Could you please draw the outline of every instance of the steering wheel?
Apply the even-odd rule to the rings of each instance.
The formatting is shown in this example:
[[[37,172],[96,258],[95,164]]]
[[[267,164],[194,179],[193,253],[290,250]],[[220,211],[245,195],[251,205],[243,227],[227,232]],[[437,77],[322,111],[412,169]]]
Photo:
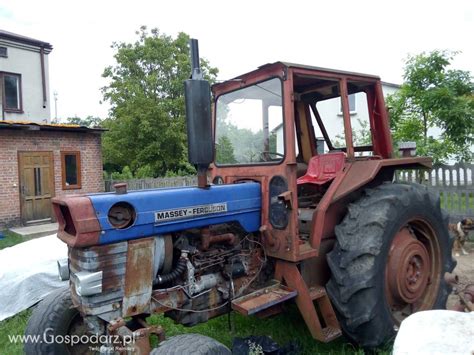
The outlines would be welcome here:
[[[270,155],[274,155],[278,157],[284,158],[284,154],[276,152],[268,151],[264,151],[260,152],[260,157],[262,161],[269,161],[274,160],[269,157]]]

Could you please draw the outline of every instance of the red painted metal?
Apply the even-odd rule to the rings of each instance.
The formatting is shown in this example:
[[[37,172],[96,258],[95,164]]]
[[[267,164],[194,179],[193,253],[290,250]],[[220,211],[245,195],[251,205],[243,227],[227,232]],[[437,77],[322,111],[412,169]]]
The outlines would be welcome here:
[[[296,263],[291,263],[280,260],[276,262],[275,271],[275,278],[280,281],[284,281],[288,287],[297,291],[298,294],[295,300],[299,310],[313,338],[323,342],[328,342],[338,337],[342,334],[335,313],[324,289],[315,287],[312,291],[307,286],[299,271]],[[313,300],[317,301],[325,325],[324,328],[314,305]]]
[[[53,210],[56,216],[58,223],[58,238],[60,239],[71,247],[83,247],[98,244],[101,228],[91,201],[88,197],[80,196],[52,198]]]
[[[261,184],[262,205],[261,218],[261,242],[265,247],[265,260],[273,260],[265,265],[265,274],[274,264],[274,278],[280,283],[273,289],[264,288],[248,295],[249,287],[263,287],[255,283],[263,265],[261,248],[255,248],[246,275],[232,280],[235,296],[246,295],[234,301],[232,307],[246,314],[279,312],[281,303],[293,297],[313,337],[326,342],[340,336],[341,330],[324,287],[329,274],[325,254],[331,250],[334,242],[334,229],[344,216],[347,206],[368,183],[376,184],[391,179],[394,169],[407,168],[431,167],[431,160],[427,158],[392,159],[392,146],[388,119],[379,77],[278,62],[263,67],[232,80],[212,86],[214,97],[275,77],[281,78],[283,87],[283,131],[285,154],[280,163],[242,166],[217,166],[212,163],[207,174],[212,179],[220,175],[226,184],[255,180]],[[190,304],[184,286],[152,290],[153,270],[153,244],[151,238],[128,242],[126,274],[119,280],[114,274],[107,274],[107,256],[112,252],[106,246],[78,249],[98,243],[100,227],[89,198],[55,198],[53,203],[60,227],[59,237],[71,246],[70,257],[72,268],[79,264],[82,251],[100,254],[99,262],[104,262],[104,290],[112,290],[121,280],[124,291],[123,303],[113,305],[115,310],[122,306],[122,316],[178,310]],[[413,237],[408,228],[402,228],[395,238],[387,266],[387,287],[390,305],[413,304],[421,310],[433,300],[424,296],[431,273],[436,274],[438,270],[436,246],[423,222],[415,220],[412,225],[426,240],[421,241]],[[346,145],[345,151],[317,156],[310,106],[318,124],[323,125],[316,107],[316,97],[331,98],[341,96]],[[366,92],[373,145],[368,147],[353,147],[348,97],[356,91]],[[282,176],[287,180],[288,190],[277,196],[285,204],[289,219],[287,227],[283,229],[272,228],[269,218],[269,183],[274,176]],[[315,184],[319,194],[305,210],[307,226],[304,233],[300,233],[298,210],[298,186],[306,183]],[[210,318],[226,312],[225,302],[230,302],[215,288],[211,288],[205,297],[206,316]],[[225,243],[233,245],[240,239],[230,233],[214,235],[207,229],[201,231],[201,250],[209,252],[213,243]],[[297,180],[297,163],[308,163],[307,175]],[[296,133],[301,133],[307,145],[296,154]],[[172,237],[168,235],[165,243],[166,255],[173,255]],[[356,157],[355,152],[372,149],[373,155],[369,157]],[[199,187],[207,187],[207,176],[200,170]],[[172,268],[172,256],[165,260],[164,271]],[[123,322],[118,322],[111,331],[126,330]],[[328,133],[322,126],[322,135],[329,141]],[[78,305],[77,295],[73,291],[73,301]],[[87,308],[80,309],[87,314]]]
[[[348,97],[347,86],[347,79],[344,77],[340,79],[340,85],[339,85],[342,104],[344,131],[346,145],[347,157],[351,160],[354,156],[354,150],[352,129],[350,117],[350,113]]]
[[[414,236],[407,228],[403,228],[397,234],[393,240],[386,267],[386,287],[389,289],[390,303],[397,302],[414,303],[421,297],[427,286],[430,274],[431,273],[429,255],[424,245],[418,240]]]
[[[342,152],[335,152],[326,154],[313,156],[310,161],[308,167],[307,173],[303,176],[297,179],[297,183],[298,185],[307,183],[321,185],[329,181],[334,179],[336,175],[343,167],[345,159],[345,154]]]
[[[393,238],[387,258],[384,275],[385,282],[384,293],[393,318],[398,324],[410,314],[420,311],[432,309],[435,304],[438,293],[440,283],[437,275],[441,274],[443,267],[440,246],[436,234],[430,224],[423,219],[415,216],[401,227]]]
[[[263,288],[251,293],[236,299],[232,301],[232,308],[242,314],[247,315],[251,315],[257,313],[281,303],[293,298],[297,296],[297,292],[277,282],[276,284]]]

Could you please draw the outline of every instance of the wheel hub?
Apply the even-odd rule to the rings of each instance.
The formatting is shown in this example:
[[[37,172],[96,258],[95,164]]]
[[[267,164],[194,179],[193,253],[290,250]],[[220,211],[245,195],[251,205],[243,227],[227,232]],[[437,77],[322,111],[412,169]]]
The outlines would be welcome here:
[[[430,271],[430,261],[428,252],[425,246],[405,227],[400,230],[396,235],[392,243],[387,264],[386,275],[386,283],[391,297],[394,301],[411,304],[416,302],[423,294],[429,282]]]

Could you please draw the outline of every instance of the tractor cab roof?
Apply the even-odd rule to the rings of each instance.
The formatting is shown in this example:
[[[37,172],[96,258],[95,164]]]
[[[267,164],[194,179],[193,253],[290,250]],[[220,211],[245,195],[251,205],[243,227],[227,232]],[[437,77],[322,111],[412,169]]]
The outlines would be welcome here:
[[[252,71],[246,73],[229,80],[213,85],[212,89],[215,96],[238,89],[251,83],[260,82],[272,77],[279,77],[286,78],[290,71],[293,78],[293,83],[295,90],[302,94],[313,94],[319,97],[319,99],[327,99],[339,95],[339,80],[346,79],[349,94],[362,91],[369,86],[380,80],[379,76],[340,70],[318,67],[279,61],[277,62],[265,64]]]
[[[292,68],[308,70],[316,72],[321,72],[335,74],[335,76],[353,76],[370,78],[375,79],[380,79],[378,76],[374,75],[360,73],[328,68],[313,66],[294,63],[280,61],[276,61],[278,62],[265,64],[259,67],[258,69],[265,68],[269,66],[279,65],[278,64],[288,68]]]
[[[252,71],[240,75],[232,79],[213,85],[212,90],[217,97],[222,93],[232,91],[253,82],[259,82],[275,76],[286,78],[290,70],[292,74],[294,87],[305,91],[310,88],[314,91],[315,87],[322,88],[324,87],[334,92],[332,87],[337,86],[340,79],[346,79],[348,83],[348,93],[360,91],[366,86],[371,85],[380,80],[379,76],[353,72],[327,68],[277,61],[279,62],[269,63],[265,64]],[[329,92],[323,96],[332,96]]]

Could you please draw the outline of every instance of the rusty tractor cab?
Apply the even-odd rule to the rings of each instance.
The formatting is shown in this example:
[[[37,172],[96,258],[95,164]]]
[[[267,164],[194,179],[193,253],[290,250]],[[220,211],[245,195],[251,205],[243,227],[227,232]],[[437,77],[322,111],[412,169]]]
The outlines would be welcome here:
[[[162,313],[180,323],[191,326],[232,310],[247,315],[270,316],[283,311],[287,302],[295,302],[313,337],[325,343],[343,334],[366,348],[376,347],[393,337],[402,319],[417,311],[445,307],[448,291],[443,275],[453,269],[446,218],[439,206],[439,200],[421,185],[394,183],[394,170],[431,168],[431,159],[426,157],[394,157],[387,114],[380,79],[374,76],[279,62],[262,66],[256,70],[210,88],[200,72],[196,43],[192,43],[193,75],[185,84],[190,160],[198,169],[199,187],[126,192],[122,186],[114,193],[55,199],[54,206],[59,224],[58,237],[69,245],[69,259],[61,274],[70,274],[70,288],[47,298],[30,319],[26,334],[39,334],[47,325],[60,334],[69,334],[71,326],[63,324],[66,312],[70,324],[86,324],[88,333],[140,337],[133,345],[143,353],[150,351],[147,337],[151,332],[163,337],[164,330],[147,324],[145,319],[148,314]],[[212,340],[186,335],[166,339],[152,354],[192,352],[223,351],[223,345]],[[61,353],[64,349],[26,344],[27,353],[45,351]],[[366,126],[360,123],[360,111],[355,112],[353,101],[365,109]],[[47,304],[61,305],[52,310]],[[365,128],[362,140],[358,131]],[[40,321],[46,318],[57,325]],[[213,106],[209,106],[211,89]]]

